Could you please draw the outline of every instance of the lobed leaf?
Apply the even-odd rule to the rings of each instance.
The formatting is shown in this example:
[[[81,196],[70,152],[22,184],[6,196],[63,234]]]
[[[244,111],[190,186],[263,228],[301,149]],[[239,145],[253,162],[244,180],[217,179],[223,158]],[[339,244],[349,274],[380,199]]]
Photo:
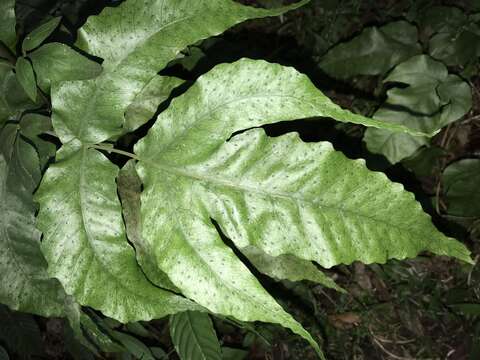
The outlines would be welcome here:
[[[278,121],[322,115],[345,121],[364,122],[364,118],[341,109],[325,97],[302,75],[292,69],[260,61],[242,60],[233,64],[221,65],[202,77],[183,95],[173,100],[169,108],[160,114],[147,136],[136,145],[135,152],[139,159],[137,169],[144,185],[141,201],[142,245],[151,259],[185,295],[213,312],[248,321],[257,320],[282,324],[316,345],[311,338],[263,289],[234,254],[222,241],[211,221],[215,221],[240,250],[252,245],[270,256],[292,255],[304,260],[313,260],[325,267],[358,260],[366,263],[384,262],[388,259],[412,257],[425,250],[457,257],[465,261],[471,261],[464,246],[438,232],[411,194],[404,192],[402,185],[390,183],[384,174],[370,172],[361,161],[352,161],[333,149],[329,143],[305,144],[292,134],[269,140],[261,129],[252,129],[232,137],[236,132]]]

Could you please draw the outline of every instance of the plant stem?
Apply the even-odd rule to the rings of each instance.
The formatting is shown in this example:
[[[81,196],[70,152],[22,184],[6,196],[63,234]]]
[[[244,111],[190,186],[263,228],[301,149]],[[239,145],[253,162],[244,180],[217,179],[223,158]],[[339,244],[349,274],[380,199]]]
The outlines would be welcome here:
[[[140,160],[138,156],[132,153],[125,151],[106,146],[101,144],[95,145],[91,144],[89,147],[105,151],[109,153],[114,153],[128,157],[136,160]]]

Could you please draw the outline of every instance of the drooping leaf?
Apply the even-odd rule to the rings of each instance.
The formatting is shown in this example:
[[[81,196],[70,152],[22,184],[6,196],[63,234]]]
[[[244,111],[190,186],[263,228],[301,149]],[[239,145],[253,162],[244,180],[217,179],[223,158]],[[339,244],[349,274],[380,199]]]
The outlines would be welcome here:
[[[183,83],[183,80],[173,77],[159,76],[155,76],[142,90],[128,107],[125,114],[125,127],[126,131],[133,131],[145,123],[153,117],[159,104],[168,99],[173,89]]]
[[[144,245],[141,239],[140,199],[141,191],[141,181],[136,171],[134,161],[130,159],[121,170],[117,179],[118,191],[122,205],[123,216],[125,220],[126,232],[128,239],[136,247],[136,256],[138,261],[149,280],[158,286],[170,290],[179,291],[171,282],[166,274],[157,267],[155,263],[150,257],[146,256]]]
[[[0,3],[0,39],[11,51],[15,53],[16,35],[15,24],[16,26],[15,9],[15,0],[2,0]]]
[[[67,144],[57,154],[57,162],[49,167],[36,194],[36,198],[40,205],[38,224],[44,235],[42,249],[48,261],[50,275],[60,280],[68,295],[73,295],[79,303],[100,310],[106,315],[124,322],[160,318],[166,315],[194,307],[192,303],[172,293],[157,288],[146,279],[137,264],[134,252],[127,241],[121,215],[121,207],[117,196],[115,180],[118,169],[99,152],[76,144]]]
[[[384,119],[389,122],[406,125],[410,128],[429,133],[437,131],[446,125],[460,118],[470,110],[472,103],[470,86],[457,76],[448,74],[447,68],[441,63],[425,55],[418,55],[400,64],[384,79],[385,83],[391,82],[409,85],[405,87],[394,87],[387,91],[387,99],[385,104],[374,114],[374,118]],[[422,146],[428,144],[428,139],[421,137],[413,137],[407,134],[395,133],[382,129],[373,129],[369,128],[365,133],[364,141],[371,152],[383,154],[392,164],[412,155]]]
[[[276,304],[228,247],[222,241],[211,221],[215,220],[223,232],[240,249],[253,245],[272,257],[290,254],[305,260],[313,260],[324,267],[355,261],[384,262],[388,259],[412,257],[424,250],[454,256],[466,261],[471,261],[464,246],[438,232],[410,193],[404,192],[402,185],[390,183],[383,174],[370,172],[361,161],[352,161],[333,149],[329,143],[303,144],[297,136],[288,135],[269,140],[261,129],[254,129],[229,138],[238,131],[278,121],[322,115],[348,121],[353,115],[337,107],[319,93],[307,79],[292,69],[260,61],[242,60],[232,64],[220,65],[199,79],[186,93],[175,99],[167,110],[161,113],[146,137],[136,145],[135,152],[139,160],[137,168],[144,185],[141,201],[142,242],[146,252],[157,265],[184,294],[213,312],[246,321],[256,320],[281,324],[314,343],[308,333]]]
[[[396,65],[409,58],[420,53],[421,48],[417,41],[417,31],[416,27],[404,21],[398,21],[379,27],[372,27],[364,29],[360,35],[345,43],[341,43],[332,48],[322,59],[320,63],[320,67],[331,76],[343,79],[360,75],[380,75],[385,73]]]
[[[2,278],[0,285],[0,302],[16,310],[34,313],[45,316],[60,316],[63,312],[63,292],[59,283],[55,279],[50,279],[46,271],[47,264],[40,250],[40,233],[35,227],[35,217],[36,207],[32,199],[34,190],[37,186],[40,179],[40,168],[38,156],[34,148],[19,135],[17,124],[7,124],[0,133],[0,207],[2,216],[0,218],[0,239],[2,250],[0,257],[0,271]]]
[[[18,81],[16,75],[13,71],[12,65],[7,62],[0,59],[0,129],[7,120],[17,119],[22,112],[26,110],[33,109],[39,105],[31,101]]]
[[[31,63],[25,58],[22,57],[17,59],[16,68],[15,66],[17,80],[31,100],[34,102],[36,101],[37,93],[37,89],[35,75]]]
[[[38,85],[44,92],[48,93],[53,82],[78,80],[82,80],[94,78],[102,72],[102,68],[100,64],[90,60],[77,52],[66,45],[59,43],[48,43],[29,54],[31,60],[37,76]]]
[[[221,360],[222,356],[219,342],[217,338],[213,324],[208,314],[199,312],[187,311],[170,316],[170,335],[176,351],[181,360]]]
[[[332,288],[338,291],[345,292],[334,281],[318,269],[317,269],[315,265],[309,261],[303,260],[289,254],[276,257],[271,256],[266,254],[262,251],[249,245],[248,247],[241,249],[242,252],[255,267],[261,272],[269,276],[278,280],[285,280],[296,281],[307,280],[315,282],[327,287]]]
[[[104,59],[103,65],[104,71],[100,76],[92,80],[66,82],[52,87],[53,122],[56,132],[64,144],[75,138],[88,143],[97,143],[125,132],[124,125],[124,112],[142,90],[157,74],[171,60],[188,45],[208,37],[219,34],[234,25],[247,19],[279,15],[304,4],[309,0],[303,0],[293,5],[273,10],[259,9],[241,5],[230,0],[199,0],[193,2],[189,0],[150,0],[142,2],[127,0],[117,7],[104,9],[100,15],[90,17],[84,26],[79,30],[77,46],[89,53]]]
[[[457,216],[468,217],[476,217],[480,216],[480,192],[478,186],[480,182],[480,159],[463,159],[450,164],[444,171],[442,177],[443,191],[447,207],[448,214]]]
[[[51,19],[37,28],[25,37],[22,44],[22,51],[25,53],[34,49],[41,45],[42,42],[48,38],[57,27],[60,23],[62,17],[56,17]]]

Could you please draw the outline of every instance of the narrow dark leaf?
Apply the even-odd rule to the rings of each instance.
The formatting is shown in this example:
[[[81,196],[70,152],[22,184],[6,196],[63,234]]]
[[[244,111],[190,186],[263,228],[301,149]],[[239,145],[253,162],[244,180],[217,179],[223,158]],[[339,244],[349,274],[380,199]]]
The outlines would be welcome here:
[[[22,44],[22,49],[25,54],[28,51],[32,50],[39,46],[43,41],[49,37],[59,24],[61,20],[61,17],[55,17],[50,20],[37,28],[25,37]]]

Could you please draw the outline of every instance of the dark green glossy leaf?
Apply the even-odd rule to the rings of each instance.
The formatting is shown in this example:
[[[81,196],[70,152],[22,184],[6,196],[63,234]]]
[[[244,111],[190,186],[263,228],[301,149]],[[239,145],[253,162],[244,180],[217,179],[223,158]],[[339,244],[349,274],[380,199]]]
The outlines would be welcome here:
[[[440,160],[447,155],[447,151],[445,149],[435,146],[431,146],[422,149],[418,151],[411,157],[403,161],[402,164],[410,170],[414,172],[416,176],[421,177],[425,177],[432,176],[440,167]]]
[[[0,40],[14,53],[16,52],[15,48],[16,40],[16,34],[15,27],[16,23],[15,12],[15,0],[2,0],[0,3]]]
[[[380,75],[385,73],[393,67],[403,61],[421,52],[420,46],[417,42],[417,31],[416,27],[404,21],[397,21],[399,22],[390,23],[381,27],[373,27],[367,28],[359,35],[348,42],[337,45],[330,50],[322,59],[319,66],[330,75],[343,79],[359,75]]]
[[[384,81],[409,85],[405,87],[394,87],[387,91],[387,102],[374,114],[374,118],[384,119],[389,122],[405,125],[410,128],[427,133],[435,132],[452,122],[457,120],[463,116],[470,110],[472,103],[472,97],[469,85],[457,76],[448,74],[447,68],[441,63],[425,55],[421,55],[412,58],[402,63],[395,68]],[[382,154],[392,163],[396,163],[414,154],[420,147],[429,143],[428,139],[421,137],[414,137],[407,134],[396,133],[381,129],[367,129],[364,139],[370,151]]]
[[[48,43],[29,54],[31,60],[37,76],[38,85],[44,92],[49,93],[52,82],[80,80],[95,78],[102,72],[102,68],[100,64],[90,60],[77,52],[66,45],[59,43]]]
[[[46,40],[57,27],[61,21],[61,17],[56,17],[51,19],[37,28],[25,37],[22,44],[22,50],[24,53],[32,50],[36,48],[41,45],[44,40]]]
[[[388,131],[381,129],[372,129],[370,128],[365,131],[364,140],[370,152],[384,155],[390,163],[394,164],[414,154],[421,147],[429,144],[429,139],[425,137],[417,137],[402,133]],[[389,122],[401,124],[414,128],[418,128],[432,120],[432,118],[425,116],[419,116],[413,115],[406,111],[400,111],[391,109],[387,107],[382,107],[375,113],[374,117],[389,119]]]
[[[207,313],[187,311],[170,316],[170,333],[172,341],[181,360],[222,360],[220,345],[215,332],[212,321]]]
[[[31,100],[35,103],[37,96],[37,89],[35,75],[31,64],[26,58],[20,57],[22,58],[18,58],[15,69],[16,73],[17,80]]]
[[[480,159],[463,159],[450,164],[444,171],[442,177],[443,191],[447,207],[448,214],[453,215],[467,217],[476,217],[480,216],[480,193],[479,189],[480,179]]]

